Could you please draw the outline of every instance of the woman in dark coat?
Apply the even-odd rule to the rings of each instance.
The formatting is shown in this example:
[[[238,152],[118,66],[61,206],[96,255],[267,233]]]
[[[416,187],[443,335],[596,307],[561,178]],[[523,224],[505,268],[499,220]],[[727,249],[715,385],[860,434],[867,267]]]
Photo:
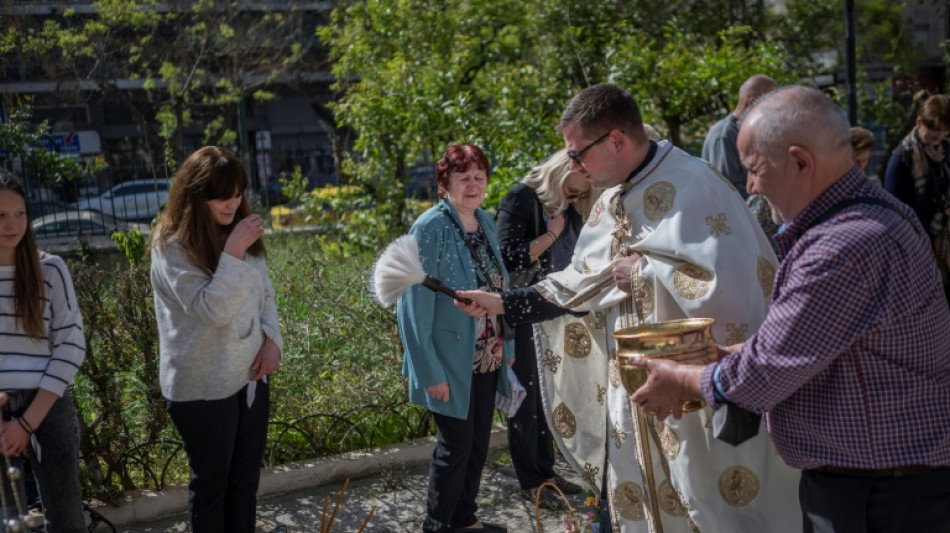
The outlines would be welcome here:
[[[921,105],[914,128],[894,151],[888,163],[884,181],[884,187],[898,199],[914,209],[924,229],[929,233],[943,279],[945,292],[950,299],[950,234],[948,228],[950,221],[950,152],[950,141],[946,140],[950,132],[950,96],[941,94],[930,97]]]
[[[502,199],[497,217],[500,244],[505,265],[515,281],[515,272],[528,270],[536,260],[540,263],[540,271],[534,279],[526,280],[526,284],[536,283],[547,273],[560,271],[570,263],[576,241],[590,208],[599,194],[582,174],[570,171],[570,162],[565,150],[560,150],[534,169]],[[555,481],[564,492],[579,493],[581,488],[565,481],[554,473],[553,439],[547,424],[539,392],[538,371],[531,324],[516,327],[514,372],[528,393],[515,416],[508,419],[508,437],[513,466],[525,498],[534,501],[537,487],[547,481]],[[546,497],[542,503],[549,507],[556,505],[556,501]]]

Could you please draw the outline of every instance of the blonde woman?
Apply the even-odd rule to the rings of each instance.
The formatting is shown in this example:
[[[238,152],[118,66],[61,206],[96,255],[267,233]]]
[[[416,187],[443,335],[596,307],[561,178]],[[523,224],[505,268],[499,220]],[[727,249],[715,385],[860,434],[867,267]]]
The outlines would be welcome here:
[[[529,284],[538,281],[544,273],[560,271],[569,264],[581,227],[600,191],[593,188],[581,172],[570,171],[570,162],[565,150],[560,150],[543,163],[533,168],[523,180],[512,188],[501,201],[497,218],[500,243],[506,267],[510,272],[528,269],[536,260],[542,265],[538,279],[528,280]],[[525,498],[534,501],[537,487],[547,481],[555,481],[564,492],[579,493],[581,488],[560,478],[553,469],[555,460],[551,433],[547,426],[538,388],[537,367],[531,324],[516,327],[514,372],[527,391],[527,396],[516,414],[508,420],[509,447],[515,472]],[[550,508],[559,505],[552,492],[546,490],[542,495],[542,504]]]

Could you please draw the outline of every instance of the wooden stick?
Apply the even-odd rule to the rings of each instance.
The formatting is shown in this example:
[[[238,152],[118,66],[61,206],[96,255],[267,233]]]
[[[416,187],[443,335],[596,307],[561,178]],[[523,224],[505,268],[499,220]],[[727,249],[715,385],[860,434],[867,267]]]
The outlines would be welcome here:
[[[433,291],[442,293],[453,298],[454,299],[467,305],[469,305],[473,302],[469,299],[461,297],[453,290],[447,287],[439,280],[427,275],[423,283],[423,286]]]
[[[345,493],[349,483],[349,478],[347,478],[344,483],[343,487],[341,489],[337,500],[335,504],[333,512],[331,516],[325,533],[329,533]]]
[[[358,529],[357,533],[362,533],[368,524],[376,509],[376,508],[375,504],[374,506],[369,513],[359,529]]]
[[[327,496],[324,501],[323,510],[321,517],[320,533],[329,533],[329,528],[325,526],[329,502],[329,496]]]

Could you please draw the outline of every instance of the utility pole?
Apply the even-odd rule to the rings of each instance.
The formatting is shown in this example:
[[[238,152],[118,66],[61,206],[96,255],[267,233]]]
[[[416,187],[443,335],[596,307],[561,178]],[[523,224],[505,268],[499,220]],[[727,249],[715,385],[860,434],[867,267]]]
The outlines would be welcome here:
[[[257,186],[255,183],[256,167],[251,165],[250,153],[247,136],[246,102],[245,95],[246,88],[245,81],[241,75],[238,66],[239,57],[237,51],[233,51],[231,55],[233,79],[237,82],[237,88],[240,92],[237,104],[237,125],[238,143],[240,154],[240,158],[243,164],[249,180],[248,187],[252,190],[257,190]],[[235,5],[228,4],[228,23],[232,28],[237,27],[235,20],[239,14],[234,11]]]
[[[251,166],[250,154],[247,137],[246,108],[245,97],[243,93],[243,88],[237,104],[237,120],[240,157],[249,177],[254,176],[254,170]],[[253,189],[253,183],[247,184]]]
[[[848,117],[851,124],[856,126],[857,122],[857,110],[856,53],[856,47],[854,7],[854,0],[845,0],[846,38],[846,69],[848,100]]]

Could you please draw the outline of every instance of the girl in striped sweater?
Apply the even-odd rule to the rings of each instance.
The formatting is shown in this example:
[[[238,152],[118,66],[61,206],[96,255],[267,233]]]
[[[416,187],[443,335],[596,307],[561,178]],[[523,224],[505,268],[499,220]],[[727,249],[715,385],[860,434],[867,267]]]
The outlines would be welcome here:
[[[38,252],[26,207],[24,187],[12,174],[0,168],[0,390],[6,393],[7,400],[2,409],[4,423],[0,427],[0,453],[10,457],[24,454],[30,462],[37,479],[50,533],[85,533],[79,482],[79,429],[71,398],[73,378],[85,356],[85,344],[81,318],[71,278],[61,257]]]

